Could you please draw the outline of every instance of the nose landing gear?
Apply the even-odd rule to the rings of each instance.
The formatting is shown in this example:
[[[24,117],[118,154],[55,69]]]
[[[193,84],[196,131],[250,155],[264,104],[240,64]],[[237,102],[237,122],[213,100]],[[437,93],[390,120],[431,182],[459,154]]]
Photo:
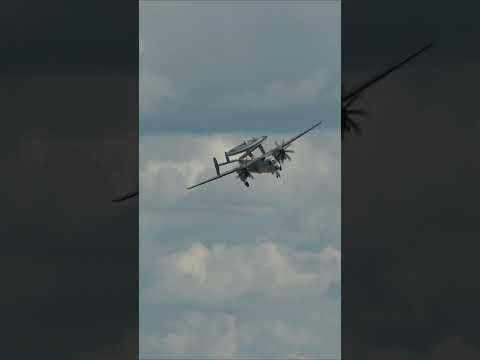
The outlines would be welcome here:
[[[246,180],[244,183],[246,187],[249,187],[249,184]]]

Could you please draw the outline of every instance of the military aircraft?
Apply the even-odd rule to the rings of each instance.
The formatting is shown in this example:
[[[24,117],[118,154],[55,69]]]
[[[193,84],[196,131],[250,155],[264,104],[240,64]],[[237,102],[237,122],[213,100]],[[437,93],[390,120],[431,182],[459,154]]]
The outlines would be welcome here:
[[[279,179],[282,165],[285,160],[292,160],[288,153],[295,153],[288,148],[293,142],[322,123],[318,122],[313,126],[292,138],[279,144],[275,143],[275,147],[268,151],[264,150],[262,143],[268,136],[263,136],[260,138],[253,138],[238,145],[225,153],[226,161],[219,164],[216,158],[212,157],[217,175],[187,188],[192,189],[196,187],[221,178],[230,174],[236,173],[238,178],[243,182],[245,186],[249,187],[248,178],[253,179],[252,173],[261,174],[275,174]],[[220,166],[234,163],[238,161],[238,166],[222,173],[220,171]],[[262,154],[256,157],[252,152],[258,148]],[[237,159],[231,160],[230,155],[243,154]]]
[[[353,129],[357,134],[361,134],[361,129],[358,125],[351,117],[355,115],[363,116],[368,114],[365,110],[357,109],[350,109],[349,107],[357,100],[358,100],[362,92],[375,83],[379,81],[411,60],[419,55],[431,47],[434,43],[430,43],[422,48],[388,69],[345,94],[342,94],[341,125],[341,136],[343,140],[345,130],[346,131],[350,131]],[[342,86],[342,92],[344,90]]]

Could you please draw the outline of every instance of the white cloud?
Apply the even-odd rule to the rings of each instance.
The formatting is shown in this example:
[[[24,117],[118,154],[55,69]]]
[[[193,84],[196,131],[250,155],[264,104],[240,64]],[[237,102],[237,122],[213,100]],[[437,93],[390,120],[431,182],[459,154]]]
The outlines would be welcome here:
[[[227,313],[217,312],[211,314],[195,311],[186,311],[172,323],[168,325],[165,334],[140,335],[140,358],[159,358],[159,353],[164,358],[176,359],[181,358],[236,359],[258,359],[260,353],[264,358],[287,359],[318,359],[327,342],[326,338],[319,334],[311,322],[306,321],[303,325],[286,322],[282,320],[270,320],[260,322],[256,319],[244,318]],[[335,358],[335,354],[329,353],[330,357]]]
[[[329,124],[339,125],[336,85],[339,81],[340,6],[336,4],[310,3],[281,4],[228,2],[222,3],[163,2],[140,4],[141,115],[142,134],[162,133],[162,135],[140,137],[140,232],[141,294],[140,299],[141,353],[144,358],[320,358],[338,355],[340,347],[340,321],[339,300],[326,293],[331,283],[337,286],[340,278],[340,170],[340,138],[338,130],[316,129],[294,144],[293,162],[286,163],[280,180],[270,175],[256,175],[248,189],[233,175],[190,191],[186,187],[215,174],[212,158],[223,159],[225,150],[252,136],[265,135],[251,132],[252,126],[258,121],[275,131],[293,120],[298,122],[298,133],[321,117]],[[265,144],[267,149],[277,140],[295,135],[296,130],[288,134],[270,134]],[[191,135],[197,128],[205,133]],[[235,128],[249,133],[234,133]]]
[[[239,338],[237,331],[236,321],[233,316],[226,314],[218,314],[214,316],[207,316],[201,313],[195,312],[187,312],[173,324],[173,328],[169,333],[164,336],[154,335],[140,338],[142,353],[141,357],[150,357],[150,355],[158,359],[158,354],[162,354],[164,358],[197,358],[220,359],[229,359],[238,358]]]
[[[283,301],[305,295],[305,293],[323,293],[333,284],[340,280],[340,251],[332,247],[328,247],[318,252],[300,251],[290,250],[272,242],[267,242],[252,246],[234,246],[216,245],[208,247],[200,243],[193,243],[189,249],[169,255],[159,257],[155,272],[154,286],[149,290],[150,296],[164,300],[187,299],[195,298],[197,302],[210,303],[215,303],[246,296],[253,296],[257,295],[275,300],[277,296],[281,296]]]
[[[340,315],[335,304],[339,300],[330,300],[325,295],[331,285],[338,286],[340,279],[340,145],[338,132],[319,128],[293,144],[293,162],[285,164],[282,177],[279,181],[272,176],[258,175],[247,190],[233,175],[190,192],[184,187],[215,174],[211,156],[221,157],[224,150],[253,134],[179,135],[143,136],[140,140],[140,201],[142,285],[140,295],[143,309],[168,308],[177,304],[201,311],[204,317],[217,319],[218,310],[230,305],[238,309],[224,313],[235,317],[236,349],[228,336],[221,347],[223,357],[286,358],[297,355],[307,358],[336,354],[339,350]],[[160,329],[158,333],[148,332],[143,336],[141,348],[143,352],[150,351],[151,357],[175,357],[193,353],[216,356],[206,352],[209,336],[193,326],[187,336],[185,331]],[[267,149],[276,141],[296,134],[276,134],[267,139]],[[177,321],[184,322],[183,311],[175,309]],[[145,309],[140,322],[151,323]],[[296,249],[295,244],[304,244],[301,249]],[[283,349],[280,344],[291,344]],[[275,344],[275,350],[266,344]],[[202,306],[212,310],[199,310]],[[256,339],[263,339],[261,345]]]
[[[218,206],[227,206],[248,212],[253,209],[259,213],[269,212],[273,203],[279,207],[302,208],[307,216],[311,212],[315,215],[321,210],[322,217],[332,218],[331,213],[340,218],[335,209],[339,209],[340,201],[340,144],[338,131],[327,131],[320,128],[300,139],[290,147],[296,152],[292,156],[293,161],[285,163],[281,179],[276,179],[270,175],[256,175],[248,192],[234,174],[190,191],[184,189],[188,186],[215,175],[212,159],[213,155],[220,161],[225,150],[247,138],[259,134],[241,134],[148,136],[140,138],[140,172],[141,194],[142,211],[152,208],[157,208],[163,204],[172,204],[181,199],[189,198],[192,202],[196,199],[215,196]],[[266,150],[273,145],[274,140],[287,139],[295,134],[270,136],[265,143]],[[326,202],[326,196],[331,197]],[[319,206],[321,200],[324,205]]]
[[[179,256],[174,262],[175,270],[180,273],[192,275],[192,277],[200,283],[205,283],[207,275],[207,263],[210,253],[209,249],[202,245],[203,244],[194,243],[190,249],[186,253]]]

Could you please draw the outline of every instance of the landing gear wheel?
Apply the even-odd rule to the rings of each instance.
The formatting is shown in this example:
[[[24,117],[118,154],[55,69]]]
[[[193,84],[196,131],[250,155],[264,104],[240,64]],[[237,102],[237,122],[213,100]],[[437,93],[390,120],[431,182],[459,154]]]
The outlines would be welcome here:
[[[246,187],[249,187],[249,183],[247,182],[244,183]]]

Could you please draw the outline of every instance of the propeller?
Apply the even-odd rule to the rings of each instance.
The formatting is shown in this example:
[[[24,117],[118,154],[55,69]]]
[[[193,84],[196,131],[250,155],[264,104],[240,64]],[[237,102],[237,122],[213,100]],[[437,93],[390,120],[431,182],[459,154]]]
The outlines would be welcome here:
[[[360,127],[357,123],[353,118],[354,116],[363,117],[367,116],[369,114],[366,110],[355,108],[350,108],[350,106],[354,104],[357,100],[361,98],[362,94],[357,94],[346,101],[342,103],[341,125],[342,135],[343,139],[344,132],[353,130],[356,133],[360,135],[362,132]]]
[[[363,116],[368,115],[366,111],[358,109],[350,109],[349,107],[358,99],[358,95],[362,94],[365,90],[401,67],[431,47],[434,43],[430,42],[430,43],[418,50],[390,68],[375,76],[347,94],[345,94],[343,84],[342,87],[342,96],[341,131],[342,139],[345,131],[349,131],[353,129],[356,133],[360,134],[361,130],[357,123],[352,118],[354,115],[359,116]]]
[[[284,145],[286,141],[282,140],[282,145],[280,146],[275,140],[275,144],[277,148],[280,147],[278,150],[274,151],[272,155],[273,155],[276,160],[281,164],[286,160],[290,161],[292,160],[288,153],[294,153],[294,151],[293,150],[289,150],[288,148],[291,144]]]

